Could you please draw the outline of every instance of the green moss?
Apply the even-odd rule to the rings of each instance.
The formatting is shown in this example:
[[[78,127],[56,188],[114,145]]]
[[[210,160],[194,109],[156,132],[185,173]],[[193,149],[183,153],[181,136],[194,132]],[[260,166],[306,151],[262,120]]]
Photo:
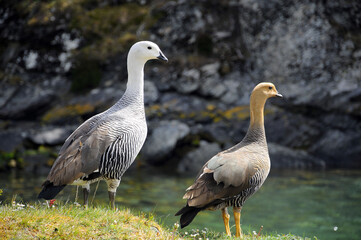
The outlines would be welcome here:
[[[163,111],[167,108],[164,106],[162,106],[158,104],[153,104],[155,105],[152,105],[146,108],[145,111],[147,116],[156,117],[161,117],[163,115]]]
[[[7,168],[17,168],[21,169],[24,168],[24,161],[23,157],[19,151],[16,150],[12,152],[6,152],[0,151],[0,170],[3,170]]]
[[[148,5],[142,5],[134,3],[124,3],[117,5],[111,4],[105,5],[95,0],[76,0],[72,1],[64,0],[50,0],[48,1],[22,1],[16,5],[19,15],[25,18],[29,27],[35,27],[38,25],[52,25],[54,20],[58,21],[61,19],[65,20],[69,32],[74,30],[82,36],[82,46],[72,51],[73,56],[83,55],[100,63],[120,53],[127,51],[132,44],[139,39],[146,39],[148,36],[147,30],[154,25],[162,15],[159,11],[153,16]],[[143,31],[139,32],[140,25],[143,27]],[[64,16],[70,16],[70,18]]]
[[[71,1],[65,0],[52,0],[48,1],[20,1],[17,5],[16,3],[16,8],[19,14],[25,17],[31,16],[27,20],[28,26],[32,26],[41,25],[51,24],[51,17],[57,14],[60,15],[71,12],[76,13],[81,9],[81,3],[89,0],[75,0]]]
[[[37,154],[40,154],[48,156],[50,159],[58,157],[57,156],[57,152],[56,154],[52,148],[41,145],[40,145],[36,151],[33,153]],[[30,155],[32,153],[25,153]]]
[[[139,38],[146,38],[147,34],[143,32],[140,36],[136,36],[136,33],[141,23],[144,22],[149,11],[147,7],[131,3],[114,6],[99,7],[89,10],[83,8],[75,12],[70,23],[70,28],[80,31],[85,38],[85,46],[77,51],[80,54],[84,54],[91,58],[96,59],[101,62],[106,60],[108,58],[125,51]]]
[[[139,25],[144,18],[147,12],[147,8],[136,4],[123,4],[118,6],[108,6],[101,8],[96,8],[89,11],[82,9],[82,14],[75,15],[71,22],[71,27],[76,29],[81,30],[85,37],[91,37],[96,36],[101,38],[105,35],[121,35],[119,34],[130,28],[134,27],[134,29]]]
[[[206,109],[197,113],[193,116],[189,115],[189,119],[194,117],[198,118],[198,120],[206,119],[210,119],[214,122],[219,122],[225,120],[244,120],[248,118],[249,118],[249,107],[247,106],[237,106],[224,111],[216,108],[216,106],[212,105],[208,105]]]
[[[176,117],[180,119],[193,119],[200,122],[211,122],[211,121],[215,122],[235,120],[244,120],[249,118],[250,116],[249,110],[249,106],[238,106],[225,110],[218,109],[214,104],[208,104],[205,109],[199,111],[195,111],[184,113],[186,112],[180,112],[176,114]],[[161,116],[166,112],[167,112],[171,109],[169,105],[165,103],[165,104],[161,105],[157,104],[156,105],[152,105],[146,108],[146,115],[149,117],[157,117]],[[271,113],[271,110],[265,110],[265,114]]]
[[[71,78],[72,82],[71,87],[71,91],[77,93],[83,93],[89,90],[98,86],[101,80],[102,74],[98,61],[90,58],[85,57],[87,56],[80,55],[76,60],[74,68],[71,71]]]
[[[45,123],[53,122],[69,117],[75,117],[80,115],[84,115],[89,113],[93,113],[95,111],[95,107],[89,104],[83,104],[85,105],[78,104],[74,104],[76,105],[71,105],[63,107],[57,107],[50,110],[42,117],[42,121]]]
[[[223,111],[218,112],[220,113],[220,115],[229,120],[232,119],[236,119],[243,120],[249,118],[249,107],[247,106],[237,106],[222,112]]]

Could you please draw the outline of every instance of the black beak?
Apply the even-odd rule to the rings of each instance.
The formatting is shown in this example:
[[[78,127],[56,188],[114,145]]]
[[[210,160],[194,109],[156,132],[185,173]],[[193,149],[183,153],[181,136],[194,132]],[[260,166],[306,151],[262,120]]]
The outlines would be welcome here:
[[[159,54],[160,54],[157,58],[166,62],[168,62],[168,59],[164,56],[162,52],[160,50]]]
[[[279,93],[277,93],[276,96],[282,98],[284,97]]]

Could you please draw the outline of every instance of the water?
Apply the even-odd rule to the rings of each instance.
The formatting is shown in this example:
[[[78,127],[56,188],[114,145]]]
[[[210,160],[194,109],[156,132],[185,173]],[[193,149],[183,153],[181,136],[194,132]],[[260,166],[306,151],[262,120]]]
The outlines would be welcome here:
[[[322,172],[300,171],[292,171],[288,170],[280,171],[272,170],[270,175],[261,190],[247,201],[242,211],[242,227],[245,232],[252,231],[258,231],[262,224],[264,232],[290,233],[307,237],[316,236],[320,239],[361,239],[361,171],[337,170]],[[131,208],[136,215],[140,211],[153,213],[157,219],[171,227],[179,218],[173,215],[186,203],[182,198],[185,189],[193,182],[193,178],[170,174],[166,174],[158,169],[150,169],[140,168],[126,173],[121,184],[118,189],[118,195],[116,199],[116,204]],[[17,194],[17,199],[32,203],[37,201],[36,198],[45,176],[38,176],[26,175],[20,172],[12,172],[7,174],[1,173],[0,178],[0,187],[4,192],[0,199],[5,202],[10,201],[13,196]],[[216,231],[225,231],[220,211],[215,212],[201,212],[189,226],[183,231],[188,231],[193,228],[206,228]],[[105,183],[101,181],[93,205],[104,205],[108,204],[108,197]],[[74,201],[76,186],[68,186],[56,199]],[[231,225],[235,224],[231,216]],[[92,190],[97,186],[93,183]],[[234,226],[230,231],[235,232]],[[93,199],[91,192],[90,202]],[[82,196],[81,191],[78,196]],[[80,197],[79,202],[83,202]]]

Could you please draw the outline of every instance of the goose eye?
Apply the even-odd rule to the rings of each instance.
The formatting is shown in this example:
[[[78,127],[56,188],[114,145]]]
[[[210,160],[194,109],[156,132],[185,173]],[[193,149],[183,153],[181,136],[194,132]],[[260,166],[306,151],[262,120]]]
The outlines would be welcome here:
[[[151,50],[153,48],[149,46],[148,45],[148,49]]]
[[[271,90],[274,88],[271,86],[268,88]]]

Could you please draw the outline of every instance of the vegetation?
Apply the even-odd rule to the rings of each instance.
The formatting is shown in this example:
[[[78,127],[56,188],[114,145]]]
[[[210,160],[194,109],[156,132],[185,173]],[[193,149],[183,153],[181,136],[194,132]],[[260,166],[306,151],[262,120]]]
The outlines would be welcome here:
[[[46,239],[175,239],[237,239],[228,237],[222,233],[209,232],[206,228],[202,230],[197,229],[193,229],[188,232],[179,232],[179,224],[174,224],[172,229],[163,226],[155,221],[153,215],[147,215],[143,213],[134,214],[128,209],[112,210],[107,207],[90,207],[85,209],[77,204],[73,205],[68,204],[54,205],[50,206],[45,204],[41,205],[26,205],[12,201],[12,205],[4,205],[0,206],[0,239],[31,239],[35,238]],[[273,234],[275,235],[262,235],[253,231],[250,235],[245,235],[243,239],[248,240],[252,239],[257,240],[302,240],[303,238],[289,234],[285,235]]]
[[[24,166],[24,160],[20,152],[16,150],[12,152],[6,152],[0,151],[0,171],[6,169],[7,167],[18,168],[23,168]]]
[[[54,151],[56,150],[46,146],[40,145],[33,149],[21,150],[15,149],[14,151],[8,152],[0,151],[0,172],[5,171],[12,168],[15,169],[23,169],[27,166],[29,162],[25,159],[28,157],[32,157],[30,156],[36,157],[39,161],[40,162],[42,158],[42,164],[46,164],[44,165],[51,167],[57,156],[57,152]]]
[[[82,57],[79,61],[79,56],[75,66],[72,70],[71,73],[72,84],[71,85],[71,91],[77,93],[81,93],[94,88],[98,86],[101,80],[102,74],[99,64],[96,60],[92,60],[86,57]]]
[[[136,3],[130,3],[114,4],[91,0],[77,0],[73,1],[63,0],[51,0],[47,1],[21,1],[14,5],[20,18],[25,18],[27,29],[41,29],[45,27],[52,29],[60,25],[62,26],[64,33],[68,34],[71,40],[77,39],[81,45],[73,49],[64,49],[62,35],[56,31],[44,34],[44,42],[38,50],[40,52],[51,52],[55,49],[62,49],[68,51],[69,57],[68,62],[71,63],[70,76],[72,80],[71,91],[77,93],[83,93],[98,86],[102,77],[103,67],[119,55],[126,52],[135,41],[141,39],[147,39],[149,35],[149,29],[163,16],[158,12],[152,13],[150,6]]]
[[[212,122],[218,122],[222,120],[244,120],[249,118],[249,106],[237,106],[226,110],[218,109],[215,105],[209,104],[206,108],[200,111],[194,111],[186,113],[182,112],[178,112],[179,115],[175,116],[181,119],[194,119],[201,122],[207,121]],[[161,117],[168,109],[172,107],[168,103],[161,105],[155,104],[146,108],[146,113],[149,118],[154,117]],[[266,110],[265,115],[271,112]]]
[[[74,118],[79,116],[83,116],[87,114],[93,113],[95,111],[95,107],[89,104],[83,104],[85,105],[78,104],[74,104],[76,105],[70,105],[63,107],[56,107],[52,109],[51,109],[42,117],[42,121],[45,123],[50,123],[55,122],[60,120],[61,121],[68,118]]]
[[[66,205],[53,207],[40,206],[32,206],[15,203],[11,206],[7,205],[0,207],[0,239],[28,239],[32,238],[49,239],[171,239],[179,239],[178,235],[167,230],[154,221],[152,216],[146,216],[142,214],[135,216],[127,209],[114,211],[107,208],[99,207],[83,209],[84,208],[74,205]]]

